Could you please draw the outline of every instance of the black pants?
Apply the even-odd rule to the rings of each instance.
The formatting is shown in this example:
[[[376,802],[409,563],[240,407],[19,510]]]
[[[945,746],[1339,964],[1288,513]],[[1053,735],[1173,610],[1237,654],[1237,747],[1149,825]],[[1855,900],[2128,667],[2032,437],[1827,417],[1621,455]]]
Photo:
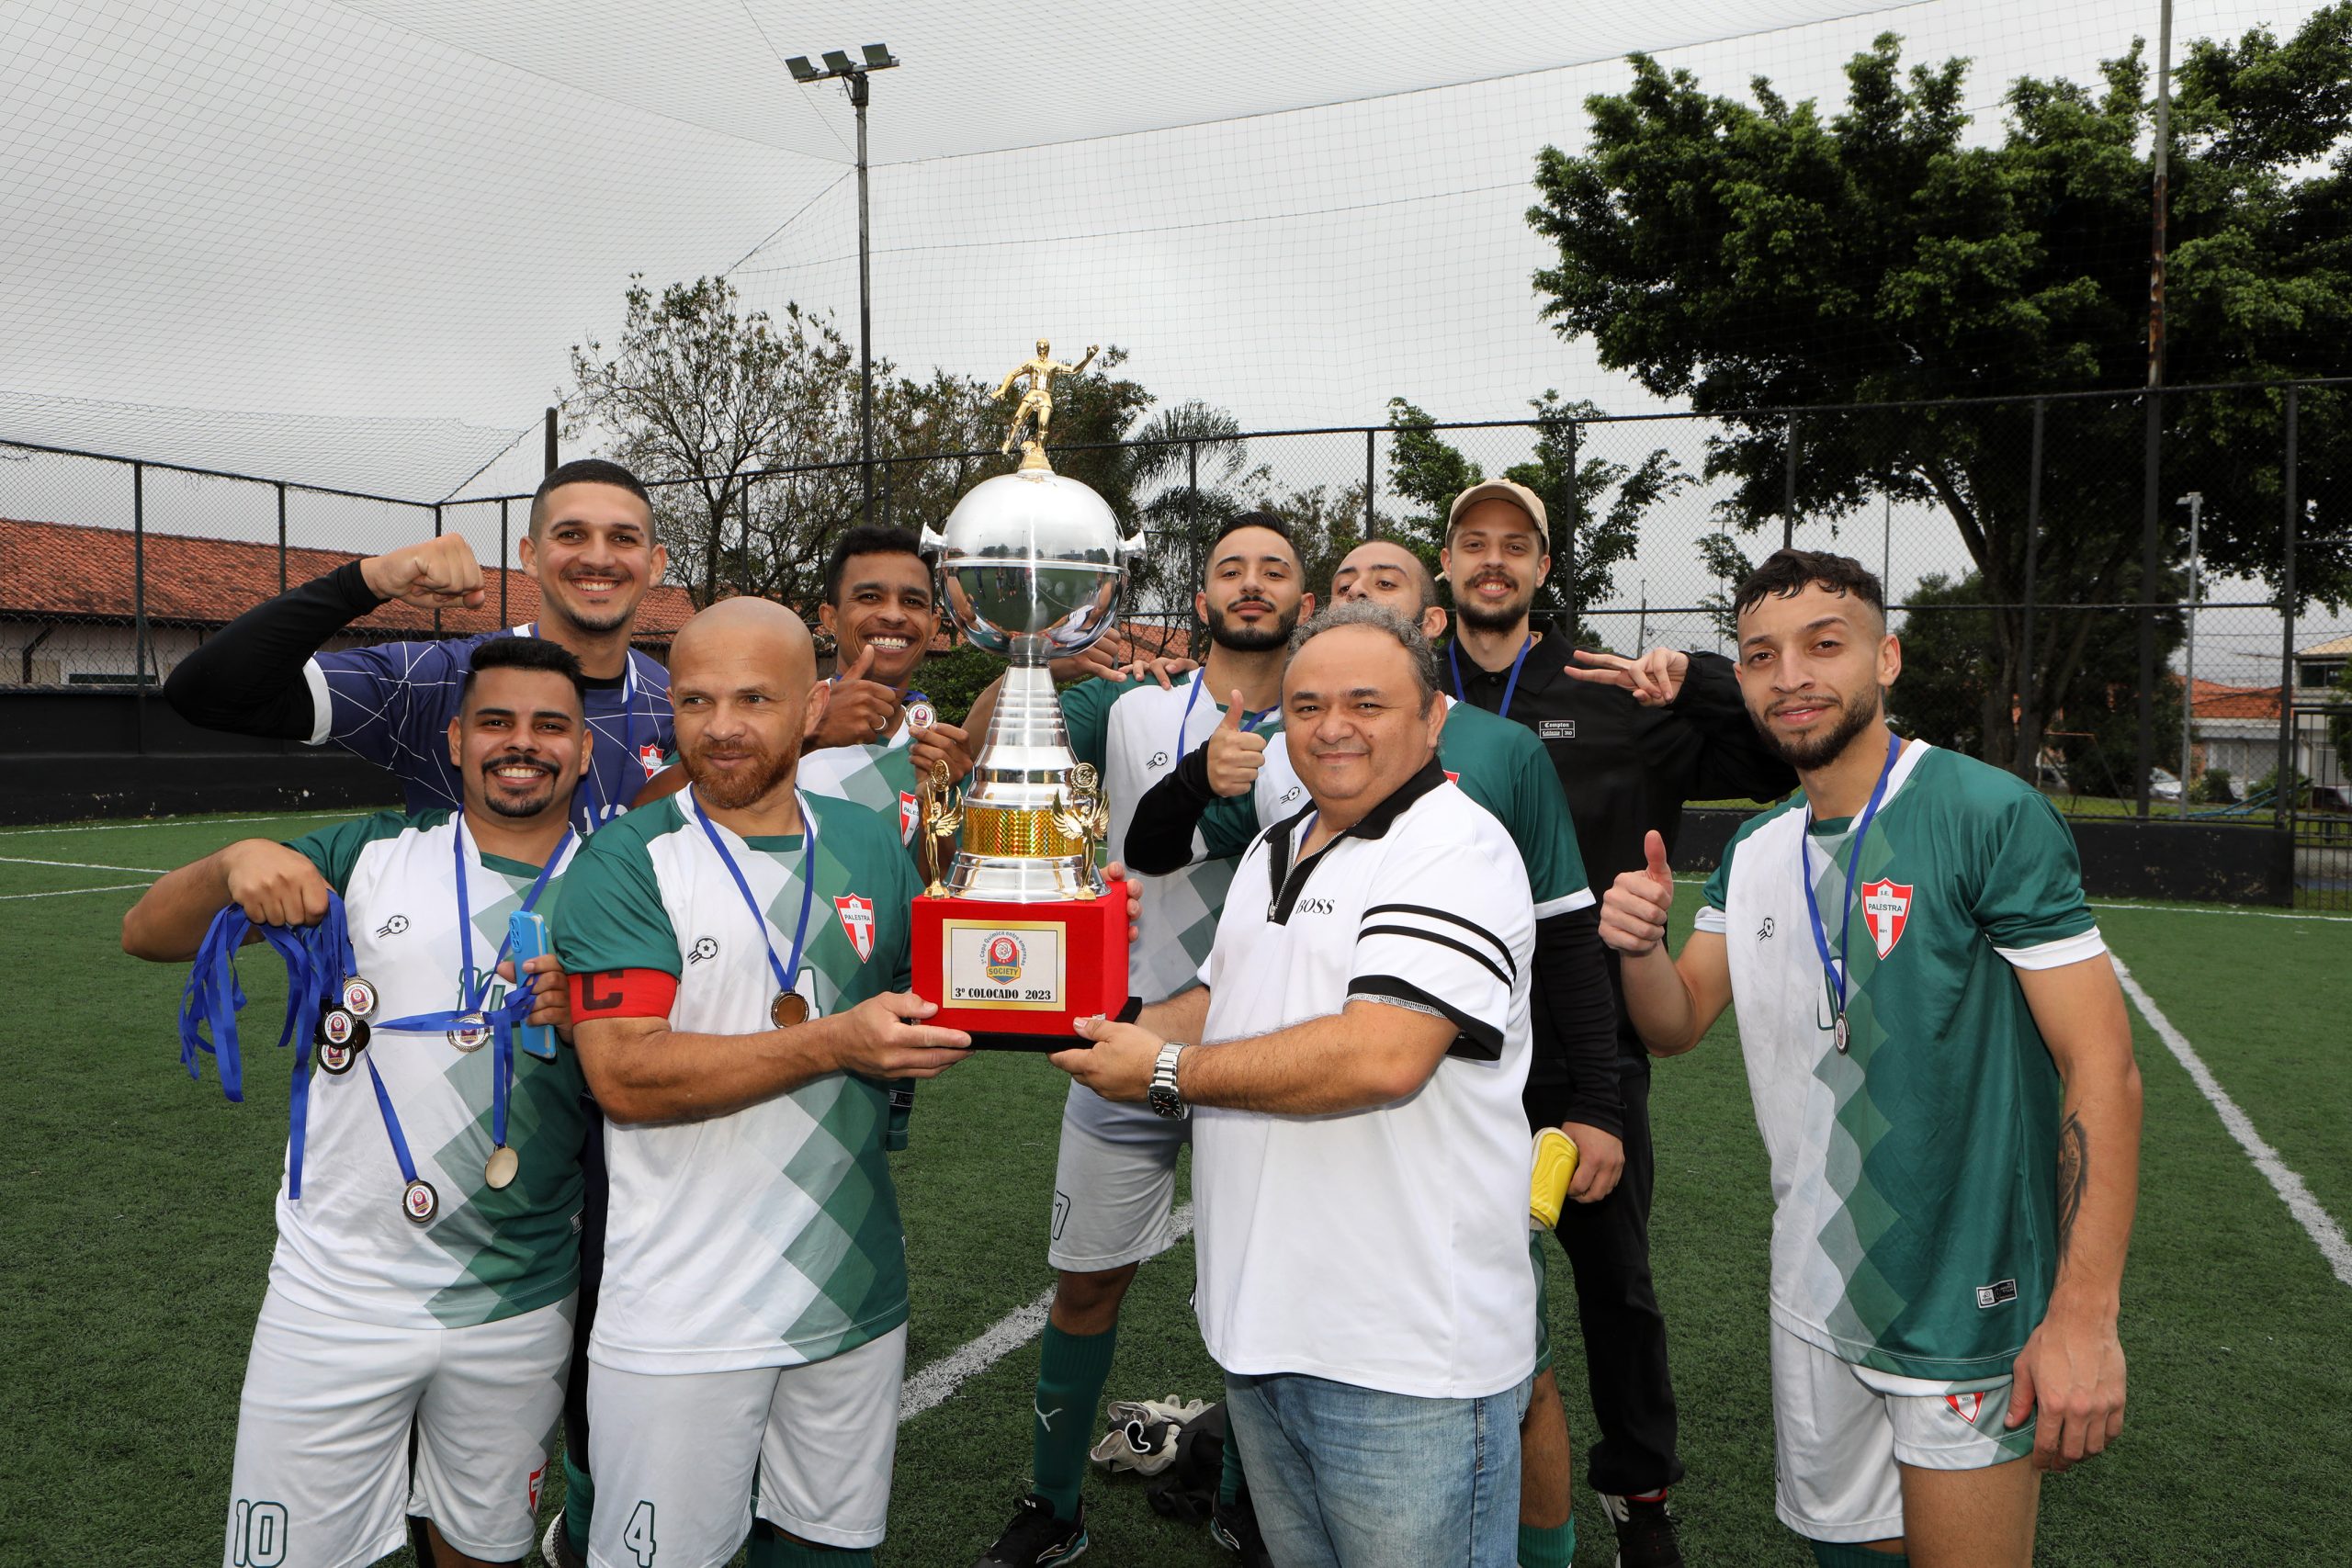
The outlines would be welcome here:
[[[1676,1455],[1677,1413],[1669,1375],[1665,1324],[1655,1295],[1649,1261],[1648,1224],[1655,1170],[1648,1116],[1650,1069],[1647,1060],[1628,1058],[1622,1062],[1621,1087],[1624,1108],[1624,1168],[1619,1183],[1608,1197],[1593,1204],[1567,1203],[1555,1231],[1572,1267],[1588,1369],[1589,1393],[1601,1437],[1587,1451],[1587,1483],[1596,1491],[1620,1495],[1654,1491],[1679,1481],[1684,1472]]]
[[[603,1270],[609,1182],[604,1139],[605,1120],[593,1101],[585,1101],[589,1121],[580,1159],[583,1179],[579,1283],[571,1367],[563,1416],[566,1453],[572,1464],[593,1475],[589,1463],[588,1352]]]

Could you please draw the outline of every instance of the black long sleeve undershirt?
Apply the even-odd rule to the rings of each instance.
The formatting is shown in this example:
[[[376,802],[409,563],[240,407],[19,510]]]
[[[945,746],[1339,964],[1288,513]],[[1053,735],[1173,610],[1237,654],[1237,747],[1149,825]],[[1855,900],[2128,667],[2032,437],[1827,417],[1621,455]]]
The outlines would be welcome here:
[[[1617,1032],[1617,999],[1599,931],[1599,909],[1590,906],[1537,920],[1530,987],[1535,1046],[1522,1100],[1532,1127],[1577,1122],[1622,1136],[1623,1117]],[[1204,814],[1218,798],[1209,786],[1205,743],[1188,753],[1139,800],[1121,852],[1125,865],[1144,874],[1169,874],[1192,863],[1195,836]]]
[[[383,603],[367,586],[356,559],[248,610],[178,662],[163,685],[163,695],[174,710],[194,726],[263,738],[306,740],[314,733],[317,717],[304,667],[328,638]]]

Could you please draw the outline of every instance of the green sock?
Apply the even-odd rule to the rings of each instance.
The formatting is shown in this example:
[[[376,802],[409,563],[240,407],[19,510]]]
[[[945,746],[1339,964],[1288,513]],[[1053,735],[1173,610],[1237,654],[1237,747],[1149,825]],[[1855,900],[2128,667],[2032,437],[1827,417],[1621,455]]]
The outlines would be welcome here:
[[[871,1549],[851,1549],[804,1543],[786,1539],[772,1529],[753,1531],[747,1561],[751,1568],[874,1568],[875,1559]]]
[[[1835,1543],[1813,1540],[1809,1541],[1818,1568],[1907,1568],[1907,1554],[1889,1553],[1871,1550],[1858,1543]]]
[[[1068,1334],[1048,1322],[1043,1332],[1038,1379],[1035,1392],[1033,1441],[1035,1490],[1050,1503],[1060,1519],[1074,1520],[1077,1517],[1082,1477],[1093,1436],[1092,1427],[1111,1368],[1117,1327],[1090,1337]]]
[[[1237,1437],[1232,1429],[1228,1414],[1227,1428],[1222,1448],[1222,1465],[1216,1498],[1218,1506],[1229,1507],[1235,1503],[1246,1481]]]
[[[566,1491],[563,1516],[565,1536],[572,1551],[584,1559],[588,1547],[594,1504],[594,1480],[567,1450],[563,1459]]]
[[[1572,1568],[1575,1554],[1576,1523],[1573,1516],[1556,1527],[1537,1527],[1521,1523],[1518,1531],[1517,1561],[1520,1568]]]

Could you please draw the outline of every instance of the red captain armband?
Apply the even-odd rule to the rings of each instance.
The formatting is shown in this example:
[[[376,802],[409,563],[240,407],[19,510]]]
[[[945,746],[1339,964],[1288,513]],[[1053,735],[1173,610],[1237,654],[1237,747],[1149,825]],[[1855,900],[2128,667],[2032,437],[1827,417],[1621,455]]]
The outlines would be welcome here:
[[[644,967],[569,974],[571,1011],[574,1021],[634,1018],[668,1018],[679,989],[677,976]]]

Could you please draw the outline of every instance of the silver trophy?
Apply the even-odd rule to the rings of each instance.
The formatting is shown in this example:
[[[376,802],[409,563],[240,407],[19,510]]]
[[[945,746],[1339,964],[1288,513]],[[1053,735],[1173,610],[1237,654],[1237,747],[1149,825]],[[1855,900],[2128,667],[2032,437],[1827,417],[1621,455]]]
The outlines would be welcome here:
[[[1103,890],[1093,851],[1107,830],[1107,814],[1094,770],[1073,758],[1047,662],[1087,649],[1114,626],[1131,570],[1143,552],[1142,536],[1123,539],[1112,509],[1090,486],[1047,468],[1036,443],[1029,443],[1022,470],[987,479],[965,495],[940,528],[924,532],[923,547],[935,554],[941,597],[950,615],[976,648],[1009,654],[1011,661],[969,784],[959,801],[951,799],[946,779],[924,780],[923,832],[933,840],[960,829],[962,839],[943,888],[935,875],[932,890],[955,897],[1034,903],[1101,897]]]

